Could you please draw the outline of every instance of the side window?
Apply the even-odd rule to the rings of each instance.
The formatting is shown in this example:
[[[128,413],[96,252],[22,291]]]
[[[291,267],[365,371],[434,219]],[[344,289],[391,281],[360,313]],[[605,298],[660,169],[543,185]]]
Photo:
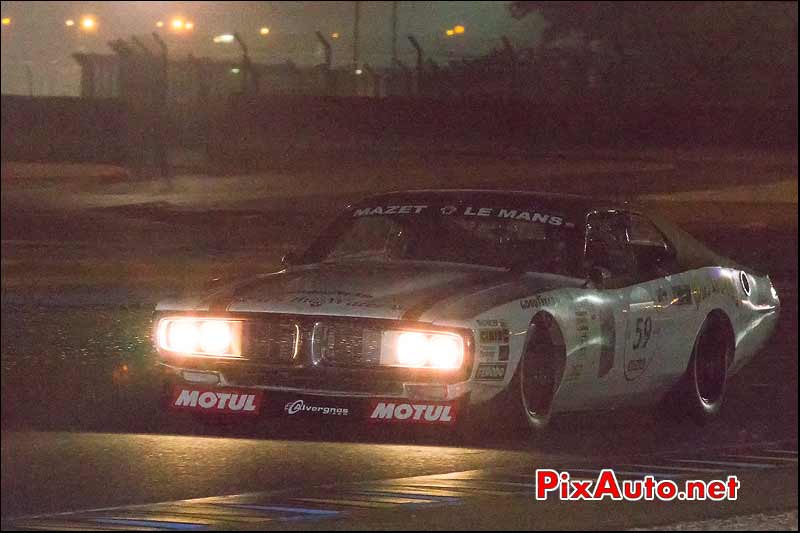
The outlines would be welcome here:
[[[636,276],[636,261],[628,245],[627,229],[625,216],[617,212],[592,213],[587,219],[584,266],[587,271],[593,268],[602,268],[610,273],[615,286],[623,286],[632,282]]]
[[[634,245],[652,245],[665,247],[667,243],[660,231],[648,220],[642,216],[637,214],[630,214],[629,219],[628,228],[629,242]]]
[[[643,216],[636,214],[628,214],[628,232],[629,244],[635,258],[638,277],[642,282],[662,277],[676,271],[676,260],[674,251],[661,232],[655,225]]]

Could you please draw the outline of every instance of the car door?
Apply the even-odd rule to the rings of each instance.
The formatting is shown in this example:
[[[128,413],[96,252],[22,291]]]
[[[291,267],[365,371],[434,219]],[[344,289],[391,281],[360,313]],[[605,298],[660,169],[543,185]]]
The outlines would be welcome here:
[[[657,294],[653,328],[654,350],[648,362],[646,379],[653,389],[667,390],[685,370],[694,340],[691,332],[697,327],[692,312],[692,297],[691,276],[681,271],[675,247],[655,224],[643,215],[632,212],[629,216],[629,242],[637,261],[637,269],[642,283],[650,283],[656,286]]]
[[[669,261],[672,253],[663,235],[648,219],[637,213],[625,213],[627,244],[632,253],[635,263],[636,283],[631,286],[627,340],[625,351],[625,378],[629,381],[637,380],[648,373],[652,363],[660,357],[664,350],[666,336],[670,329],[671,317],[669,311],[670,288],[665,277],[670,271]]]
[[[646,316],[647,292],[635,286],[637,279],[635,258],[628,244],[626,214],[619,211],[594,211],[587,216],[586,235],[583,266],[588,278],[592,281],[599,301],[614,312],[612,350],[600,350],[595,385],[585,392],[585,397],[594,400],[594,406],[611,407],[626,400],[630,389],[625,373],[628,362],[626,356],[632,321],[634,329],[637,319]],[[644,339],[645,332],[642,328],[641,353],[648,349]],[[641,354],[637,352],[636,357],[641,359]],[[635,316],[631,317],[631,307]]]
[[[635,399],[634,393],[646,393],[650,384],[644,377],[651,363],[659,355],[659,341],[663,327],[662,311],[668,298],[663,277],[654,270],[648,272],[643,269],[644,263],[637,255],[637,246],[644,246],[644,229],[639,227],[640,220],[632,217],[630,213],[614,210],[591,213],[587,218],[587,228],[584,266],[602,290],[604,297],[612,300],[622,316],[618,322],[619,334],[616,339],[613,367],[606,376],[598,375],[603,386],[602,394],[598,398],[609,406]],[[599,270],[602,275],[592,274]],[[650,257],[643,253],[641,258]]]

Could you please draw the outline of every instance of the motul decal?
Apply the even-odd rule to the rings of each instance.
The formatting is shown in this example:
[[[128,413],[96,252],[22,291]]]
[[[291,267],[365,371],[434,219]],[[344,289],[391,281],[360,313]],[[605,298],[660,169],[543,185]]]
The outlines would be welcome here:
[[[380,401],[373,404],[371,411],[370,420],[378,422],[389,422],[435,424],[453,424],[456,420],[456,409],[454,404],[447,404],[423,402],[417,403],[408,403],[400,401]]]
[[[171,405],[173,409],[210,413],[225,414],[257,415],[260,413],[263,396],[261,391],[221,389],[203,389],[178,386],[173,389]]]

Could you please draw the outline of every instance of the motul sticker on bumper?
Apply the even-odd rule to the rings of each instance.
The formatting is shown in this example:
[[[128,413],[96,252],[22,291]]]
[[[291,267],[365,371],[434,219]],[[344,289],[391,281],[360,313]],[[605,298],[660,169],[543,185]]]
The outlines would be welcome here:
[[[456,408],[454,404],[447,403],[415,402],[406,402],[401,401],[377,401],[372,404],[370,420],[376,422],[415,423],[448,425],[456,422]]]
[[[261,391],[222,389],[206,389],[178,386],[173,389],[171,404],[172,409],[218,414],[258,415],[261,410],[263,395]]]

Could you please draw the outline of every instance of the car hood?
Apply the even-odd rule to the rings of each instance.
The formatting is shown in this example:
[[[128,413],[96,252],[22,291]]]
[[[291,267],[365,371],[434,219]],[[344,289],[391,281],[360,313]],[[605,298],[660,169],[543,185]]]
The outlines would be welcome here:
[[[441,309],[458,307],[458,301],[470,297],[474,308],[475,294],[482,293],[495,304],[499,304],[497,298],[509,300],[569,283],[570,278],[545,274],[512,272],[502,269],[440,263],[396,263],[353,262],[345,263],[307,265],[244,280],[210,292],[207,296],[189,301],[177,302],[164,302],[157,307],[162,311],[194,310],[203,311],[276,313],[367,317],[387,319],[434,320]]]

